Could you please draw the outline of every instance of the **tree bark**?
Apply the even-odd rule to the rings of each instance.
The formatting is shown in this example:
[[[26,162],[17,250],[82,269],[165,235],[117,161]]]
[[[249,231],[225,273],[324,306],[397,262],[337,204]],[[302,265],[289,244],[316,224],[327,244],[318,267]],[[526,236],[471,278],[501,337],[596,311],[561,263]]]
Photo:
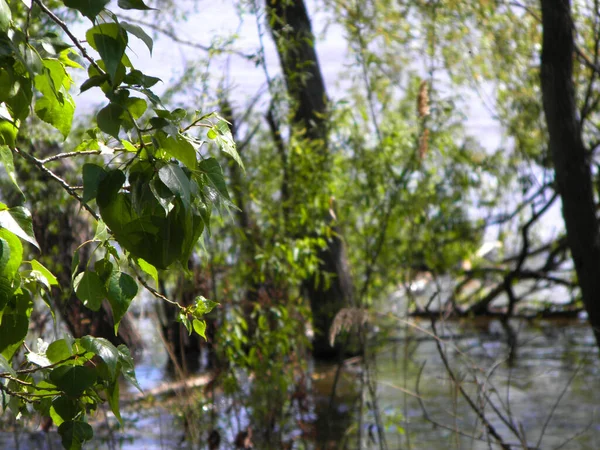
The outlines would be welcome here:
[[[292,120],[294,128],[301,131],[310,150],[304,158],[311,158],[319,175],[325,178],[329,169],[331,157],[328,147],[328,139],[327,96],[314,44],[315,40],[306,7],[303,0],[266,0],[267,15],[272,36],[276,44],[293,113]],[[337,228],[333,227],[333,233],[327,242],[327,246],[319,252],[320,264],[320,271],[333,275],[327,284],[315,274],[304,281],[302,287],[311,305],[314,331],[313,354],[318,357],[331,357],[341,350],[341,339],[336,340],[336,347],[332,348],[329,343],[328,332],[335,315],[341,308],[352,305],[353,288],[342,239]],[[298,187],[294,178],[294,161],[287,157],[286,160],[291,166],[287,172],[290,179],[286,180],[292,210],[297,202],[310,202],[311,199],[303,198],[303,193],[293,193]],[[327,218],[329,213],[326,209],[318,213]],[[316,184],[326,185],[322,182]]]
[[[575,49],[570,0],[542,0],[543,45],[541,59],[541,80],[543,103],[549,134],[549,145],[555,168],[556,184],[561,197],[563,206],[562,210],[567,232],[567,239],[573,259],[585,307],[598,344],[600,347],[600,237],[599,224],[595,213],[596,209],[588,151],[583,143],[580,125],[577,117],[575,89],[573,78],[573,57]]]

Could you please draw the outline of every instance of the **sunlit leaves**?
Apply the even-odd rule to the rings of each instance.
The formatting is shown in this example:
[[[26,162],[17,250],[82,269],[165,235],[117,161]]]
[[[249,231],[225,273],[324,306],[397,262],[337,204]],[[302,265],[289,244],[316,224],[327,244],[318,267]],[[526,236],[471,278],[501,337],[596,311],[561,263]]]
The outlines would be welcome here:
[[[170,136],[166,133],[162,131],[158,131],[155,136],[161,148],[167,152],[171,156],[183,162],[190,170],[194,170],[197,164],[196,151],[193,145],[181,134],[177,134],[174,136]]]
[[[39,249],[39,245],[36,240],[33,230],[31,215],[27,209],[23,207],[13,207],[15,208],[5,209],[0,211],[0,227],[9,231],[24,240],[30,243]]]
[[[12,15],[9,7],[5,0],[0,0],[0,32],[4,32],[8,31]]]
[[[219,305],[219,303],[213,301],[206,298],[202,296],[199,296],[195,299],[195,303],[193,313],[198,316],[201,316],[210,313],[213,309]]]
[[[0,118],[0,146],[7,146],[11,148],[15,148],[16,137],[18,133],[18,128],[14,124],[14,123],[8,120]]]
[[[193,328],[196,333],[200,336],[206,339],[205,330],[206,332],[206,326],[207,326],[205,321],[196,319],[193,319]]]
[[[157,286],[159,282],[158,277],[158,272],[156,268],[154,266],[143,259],[139,257],[136,261],[141,270],[147,274],[153,279]]]
[[[84,305],[94,311],[98,311],[100,309],[102,302],[106,297],[106,290],[102,281],[96,272],[86,271],[78,275],[75,279],[73,284],[77,297],[81,300]]]
[[[23,254],[23,248],[20,240],[13,233],[6,229],[0,228],[0,246],[1,250],[0,261],[0,276],[4,277],[9,280],[12,280],[15,276],[20,265],[21,265]]]
[[[46,356],[50,362],[54,364],[67,359],[73,355],[72,349],[67,340],[63,339],[59,339],[51,343],[46,350]]]
[[[75,105],[73,100],[68,91],[72,82],[71,78],[66,72],[64,64],[55,59],[45,59],[43,62],[43,72],[35,76],[34,82],[36,88],[43,96],[37,99],[35,106],[35,111],[39,118],[53,126],[62,134],[65,139],[69,135],[75,109]]]
[[[118,70],[124,56],[128,41],[127,33],[118,23],[104,23],[91,28],[86,33],[86,38],[92,47],[99,53],[101,57],[107,72],[114,82]]]
[[[236,162],[240,167],[244,167],[243,163],[237,151],[235,143],[227,122],[221,119],[208,131],[208,137],[215,140],[223,152],[229,154]]]
[[[36,260],[32,260],[30,263],[32,268],[32,273],[35,273],[37,278],[43,283],[48,290],[53,286],[59,286],[57,278],[44,266],[40,262]]]

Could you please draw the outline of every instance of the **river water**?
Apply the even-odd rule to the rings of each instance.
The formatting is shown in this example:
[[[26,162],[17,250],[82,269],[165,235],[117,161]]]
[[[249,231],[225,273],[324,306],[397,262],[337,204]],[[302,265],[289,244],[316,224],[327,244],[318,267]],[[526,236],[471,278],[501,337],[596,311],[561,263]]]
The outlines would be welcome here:
[[[483,410],[490,423],[507,443],[519,444],[519,439],[510,434],[509,427],[494,411],[490,404],[482,405],[483,391],[487,394],[497,409],[518,430],[522,430],[530,447],[544,449],[558,448],[595,450],[600,448],[600,420],[598,416],[600,401],[598,352],[588,326],[580,321],[513,321],[509,325],[516,340],[514,352],[510,352],[506,329],[499,321],[478,319],[461,322],[451,322],[437,326],[450,365],[461,384]],[[459,394],[456,383],[451,382],[439,355],[428,321],[405,322],[395,319],[388,320],[397,322],[397,331],[375,347],[377,402],[389,449],[477,449],[500,448],[489,444],[480,420]],[[287,427],[287,438],[294,441],[294,449],[360,448],[356,442],[359,362],[348,366],[342,370],[333,409],[328,408],[336,367],[333,363],[311,364],[312,394],[309,410],[296,429]],[[85,448],[96,449],[157,449],[190,448],[183,439],[184,429],[176,403],[165,401],[153,405],[124,406],[125,427],[119,429],[111,416],[105,422],[102,413],[94,425],[98,437]],[[165,372],[166,354],[148,332],[149,346],[137,366],[138,378],[146,391],[170,378]],[[53,430],[47,436],[41,432],[15,434],[7,429],[0,431],[0,449],[41,449],[60,448],[58,435]],[[222,436],[221,449],[233,448],[234,436],[248,425],[248,416],[241,413],[241,423],[234,424],[225,419],[228,402],[222,397],[217,403],[222,407],[223,420],[218,421]],[[363,449],[378,449],[371,398],[364,393]],[[256,448],[277,448],[255,436]],[[211,409],[199,403],[200,414],[209,415]],[[425,419],[423,406],[431,420]]]

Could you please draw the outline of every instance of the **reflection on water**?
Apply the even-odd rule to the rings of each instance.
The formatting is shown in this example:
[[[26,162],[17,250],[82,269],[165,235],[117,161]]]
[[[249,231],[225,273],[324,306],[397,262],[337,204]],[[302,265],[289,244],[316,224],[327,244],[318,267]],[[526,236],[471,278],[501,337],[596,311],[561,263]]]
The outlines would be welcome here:
[[[600,421],[597,416],[600,399],[600,366],[592,334],[587,326],[579,322],[550,321],[531,323],[516,321],[510,324],[516,338],[516,348],[510,359],[506,329],[497,321],[466,322],[438,325],[438,332],[452,344],[444,344],[452,368],[465,389],[483,410],[491,424],[508,443],[519,444],[518,438],[510,434],[509,427],[513,426],[524,433],[530,446],[536,448],[543,429],[541,448],[592,449],[600,449]],[[431,337],[415,327],[402,325],[402,329],[376,351],[377,395],[389,449],[490,449],[480,420],[461,397],[455,384],[451,383]],[[334,382],[336,365],[321,363],[313,366],[312,386],[314,393],[309,410],[302,419],[303,429],[294,430],[286,439],[293,440],[295,449],[356,448],[357,423],[356,414],[359,396],[358,365],[342,370],[335,400],[332,404],[329,395]],[[172,403],[167,402],[157,406],[140,405],[126,408],[124,429],[117,429],[112,419],[101,418],[95,425],[98,438],[86,447],[92,449],[158,449],[185,448],[183,421],[178,419]],[[22,433],[16,438],[12,432],[0,431],[0,449],[60,449],[60,440],[56,434]],[[163,381],[164,373],[156,367],[164,366],[165,357],[155,344],[140,361],[137,371],[142,387],[149,388]],[[370,398],[364,394],[363,448],[378,448]],[[241,413],[237,424],[224,419],[219,422],[222,439],[221,449],[233,448],[237,427],[246,427],[249,415]],[[419,393],[429,416],[440,425],[436,426],[424,419],[422,406],[414,396],[420,372]],[[492,406],[482,401],[488,397],[503,415],[505,422],[494,411]],[[219,412],[232,408],[221,398]],[[268,443],[256,441],[256,448],[268,448]],[[203,414],[210,415],[211,409],[205,405]],[[428,329],[427,322],[420,322],[418,326]],[[465,437],[454,429],[475,437]],[[480,385],[473,383],[475,375]]]

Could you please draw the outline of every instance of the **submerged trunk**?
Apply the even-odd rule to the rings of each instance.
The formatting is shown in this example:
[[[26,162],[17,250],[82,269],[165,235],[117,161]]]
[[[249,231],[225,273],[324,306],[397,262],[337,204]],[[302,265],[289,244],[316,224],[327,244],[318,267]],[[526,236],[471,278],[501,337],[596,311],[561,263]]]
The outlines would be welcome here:
[[[186,375],[198,372],[201,366],[201,359],[202,349],[206,347],[207,351],[207,364],[210,368],[214,363],[214,351],[213,346],[216,327],[216,322],[213,312],[204,318],[207,327],[205,331],[207,342],[195,332],[190,334],[183,324],[177,320],[180,312],[179,307],[166,302],[162,304],[165,314],[165,319],[162,330],[168,346],[169,359],[168,370],[183,371],[178,375]],[[183,306],[189,306],[194,304],[196,297],[201,296],[211,298],[211,280],[202,268],[194,264],[190,263],[191,278],[181,276],[171,297],[178,301]],[[160,287],[163,292],[165,287]]]
[[[314,38],[309,17],[303,0],[266,0],[267,13],[270,29],[276,44],[293,112],[292,118],[294,129],[303,134],[308,151],[304,152],[303,158],[310,158],[310,167],[314,170],[305,172],[299,177],[304,177],[309,172],[314,179],[310,184],[318,188],[327,184],[324,181],[330,169],[331,157],[328,147],[327,113],[327,96],[314,44]],[[323,277],[316,274],[303,282],[303,290],[311,305],[315,335],[313,342],[313,352],[315,356],[326,357],[336,354],[341,348],[332,348],[328,341],[328,332],[335,315],[340,309],[352,303],[352,284],[346,260],[343,241],[335,228],[327,241],[327,246],[318,253],[321,261],[320,270],[331,275],[329,282],[323,283]],[[289,200],[282,195],[284,201],[289,201],[291,205],[284,205],[284,210],[289,209],[293,221],[293,209],[302,202],[309,203],[313,199],[309,197],[328,194],[320,191],[306,193],[298,190],[301,183],[306,183],[306,179],[296,179],[297,166],[308,162],[295,160],[288,157],[284,160],[288,166],[286,172],[285,188],[289,190]],[[329,207],[317,212],[322,218],[329,218]],[[292,234],[307,234],[306,230],[294,230]]]
[[[589,153],[583,143],[580,125],[577,118],[575,88],[573,80],[573,60],[574,50],[573,26],[569,0],[542,0],[543,43],[541,61],[541,80],[544,109],[550,138],[549,145],[555,168],[556,184],[562,200],[563,214],[567,232],[567,239],[572,255],[586,310],[598,344],[600,347],[600,235],[599,224],[597,219],[589,157]]]

